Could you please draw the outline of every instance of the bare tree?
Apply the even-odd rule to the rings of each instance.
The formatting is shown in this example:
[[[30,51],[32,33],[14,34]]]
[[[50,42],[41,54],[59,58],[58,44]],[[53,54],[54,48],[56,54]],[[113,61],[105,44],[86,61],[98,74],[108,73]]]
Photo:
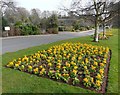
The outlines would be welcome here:
[[[87,18],[87,19],[89,18],[90,20],[91,16],[94,17],[95,28],[94,37],[94,41],[97,42],[98,42],[98,36],[99,26],[101,22],[106,22],[108,18],[111,18],[112,17],[111,13],[112,15],[113,11],[108,10],[110,6],[111,3],[115,3],[115,0],[92,0],[89,2],[88,0],[87,5],[83,5],[82,3],[83,3],[82,1],[84,0],[72,0],[71,6],[72,7],[68,9],[64,7],[63,9],[68,12],[72,12],[72,14],[77,16],[81,16],[81,15]],[[93,21],[93,18],[92,19]]]
[[[19,19],[24,23],[26,23],[29,19],[30,14],[29,11],[22,7],[18,7],[17,10],[17,14]]]
[[[0,3],[2,15],[3,16],[6,9],[11,9],[15,11],[16,11],[16,2],[12,0],[1,0]]]
[[[31,14],[29,18],[31,22],[35,25],[39,25],[40,23],[40,13],[41,13],[39,9],[32,9],[31,12]]]

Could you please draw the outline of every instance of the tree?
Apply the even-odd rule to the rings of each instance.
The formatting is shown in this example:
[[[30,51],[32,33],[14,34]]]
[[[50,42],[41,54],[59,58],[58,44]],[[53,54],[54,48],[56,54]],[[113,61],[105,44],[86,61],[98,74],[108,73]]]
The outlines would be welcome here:
[[[32,24],[37,25],[39,26],[40,24],[40,10],[38,9],[32,9],[31,12],[31,14],[29,18],[32,23]]]
[[[58,26],[58,17],[54,14],[52,14],[48,19],[47,23],[47,27],[50,28],[57,28]]]
[[[47,32],[50,33],[57,34],[58,32],[58,18],[56,14],[52,14],[47,20],[46,24],[47,26]]]
[[[29,11],[22,7],[18,7],[17,10],[17,15],[18,19],[24,23],[25,23],[29,22],[29,18],[30,14]]]
[[[108,22],[109,22],[115,17],[118,15],[118,6],[116,9],[116,3],[112,2],[104,2],[103,7],[103,11],[102,9],[103,14],[101,14],[100,23],[102,24],[103,30],[103,38],[106,38],[105,31],[106,33],[106,24],[108,24]]]
[[[101,22],[101,19],[102,15],[107,15],[113,12],[113,11],[106,10],[109,9],[110,6],[109,6],[113,1],[113,3],[116,1],[110,0],[90,0],[92,1],[87,3],[90,3],[86,6],[82,6],[82,1],[84,0],[73,0],[71,4],[71,8],[69,9],[65,9],[65,8],[63,9],[69,12],[71,12],[75,15],[78,16],[85,15],[83,16],[88,18],[88,16],[92,17],[90,16],[94,17],[95,30],[94,35],[94,41],[97,42],[98,42],[98,36],[99,26]]]
[[[5,13],[6,8],[12,9],[12,10],[16,11],[16,5],[15,1],[11,0],[3,0],[5,1],[1,0],[0,3],[1,8],[2,16],[4,16],[4,11]]]

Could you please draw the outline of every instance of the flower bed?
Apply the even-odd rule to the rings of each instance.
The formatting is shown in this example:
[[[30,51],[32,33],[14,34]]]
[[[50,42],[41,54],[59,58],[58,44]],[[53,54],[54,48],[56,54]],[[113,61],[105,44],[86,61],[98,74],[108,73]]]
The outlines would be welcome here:
[[[107,77],[108,68],[110,57],[110,51],[108,47],[98,46],[93,46],[89,44],[73,43],[64,43],[64,44],[53,46],[46,50],[38,51],[37,53],[27,56],[26,55],[22,58],[15,59],[7,64],[6,66],[10,68],[16,69],[21,71],[26,72],[40,76],[50,78],[57,81],[64,82],[65,82],[71,85],[78,86],[99,92],[105,92]]]

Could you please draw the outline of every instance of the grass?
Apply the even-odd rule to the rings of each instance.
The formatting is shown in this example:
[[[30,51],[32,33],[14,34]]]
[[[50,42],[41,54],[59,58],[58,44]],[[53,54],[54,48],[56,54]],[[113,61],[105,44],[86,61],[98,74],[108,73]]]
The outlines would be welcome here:
[[[113,36],[108,40],[100,40],[100,42],[98,43],[92,42],[92,38],[90,36],[84,37],[75,38],[61,41],[56,42],[48,44],[40,45],[41,46],[32,47],[27,49],[16,51],[18,52],[7,53],[2,55],[2,92],[5,93],[95,93],[92,91],[81,88],[72,86],[62,83],[57,82],[47,79],[35,76],[36,75],[31,75],[20,71],[7,68],[4,67],[8,62],[12,60],[23,56],[26,55],[32,54],[38,51],[39,50],[41,50],[49,48],[51,46],[56,45],[67,42],[77,42],[86,43],[94,45],[98,45],[107,46],[112,50],[112,57],[110,65],[109,75],[108,80],[108,88],[107,92],[110,93],[117,93],[118,91],[118,29],[112,29]]]

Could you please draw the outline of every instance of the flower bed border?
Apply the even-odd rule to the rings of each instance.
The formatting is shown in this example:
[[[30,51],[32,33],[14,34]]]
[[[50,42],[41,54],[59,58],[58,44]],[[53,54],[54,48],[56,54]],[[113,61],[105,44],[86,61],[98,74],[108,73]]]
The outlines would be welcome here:
[[[50,79],[57,82],[65,83],[69,85],[80,87],[86,89],[94,91],[98,93],[106,93],[108,84],[108,76],[109,72],[110,62],[112,54],[112,51],[109,49],[108,57],[106,66],[104,72],[104,77],[102,82],[103,82],[100,90],[96,90],[92,88],[88,88],[81,84],[77,85],[70,84],[65,82],[64,81],[51,78],[47,75],[43,76],[36,75],[37,76],[44,78]],[[23,72],[28,73],[32,75],[35,75],[35,74],[24,71],[21,72]],[[8,68],[6,65],[4,66]],[[21,70],[17,69],[18,70],[20,71]],[[12,69],[13,69],[13,68],[12,67]]]

